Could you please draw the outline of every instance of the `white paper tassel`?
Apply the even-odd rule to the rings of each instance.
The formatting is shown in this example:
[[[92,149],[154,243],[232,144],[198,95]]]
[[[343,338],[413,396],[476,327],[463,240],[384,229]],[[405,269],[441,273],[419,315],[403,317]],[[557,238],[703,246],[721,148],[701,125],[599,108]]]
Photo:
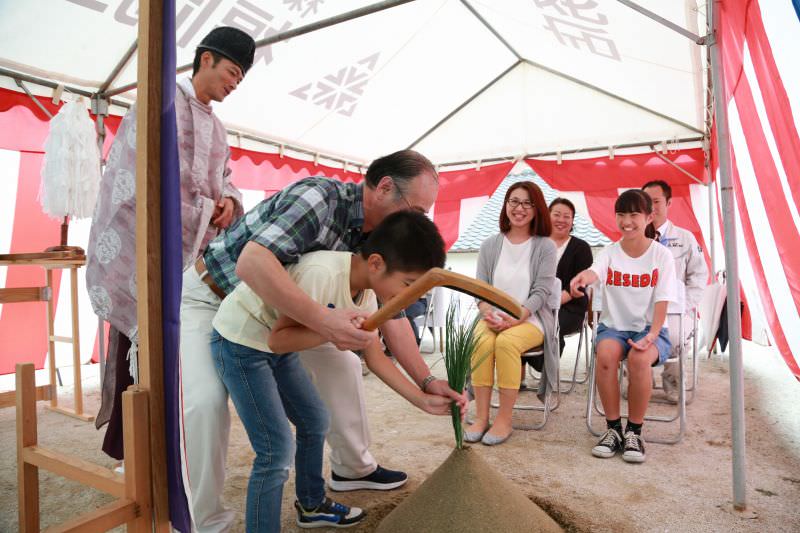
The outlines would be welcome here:
[[[130,332],[129,338],[131,342],[131,345],[127,354],[127,358],[129,362],[129,374],[133,379],[135,384],[139,384],[138,357],[138,326]]]
[[[42,178],[39,194],[39,200],[44,212],[53,218],[60,219],[67,215],[77,218],[86,218],[92,215],[100,184],[100,157],[94,125],[83,103],[79,101],[65,103],[57,114],[50,120],[50,131],[45,143],[45,155],[41,173]]]

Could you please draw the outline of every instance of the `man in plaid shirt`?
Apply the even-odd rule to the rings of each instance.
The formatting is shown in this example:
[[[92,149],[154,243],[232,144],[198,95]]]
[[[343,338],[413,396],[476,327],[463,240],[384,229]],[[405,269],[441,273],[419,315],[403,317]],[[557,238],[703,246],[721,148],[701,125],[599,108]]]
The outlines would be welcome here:
[[[291,279],[283,265],[297,262],[302,254],[318,250],[356,251],[367,235],[385,216],[402,209],[430,210],[438,191],[438,175],[429,160],[417,152],[405,150],[374,160],[361,184],[345,183],[320,177],[304,178],[256,206],[210,243],[195,265],[184,273],[181,312],[181,362],[184,438],[193,509],[205,517],[197,529],[220,532],[229,528],[233,513],[221,505],[230,421],[226,390],[214,366],[210,348],[211,324],[222,298],[243,280],[266,304],[323,335],[330,342],[300,355],[312,376],[331,413],[331,427],[327,438],[331,447],[332,479],[330,483],[332,490],[393,489],[408,481],[405,473],[381,468],[370,453],[360,360],[351,350],[363,349],[378,333],[363,331],[354,325],[359,312],[326,308],[303,293]],[[409,376],[428,393],[463,402],[462,396],[449,388],[445,380],[433,380],[429,368],[422,358],[408,320],[390,320],[381,327],[385,340]]]

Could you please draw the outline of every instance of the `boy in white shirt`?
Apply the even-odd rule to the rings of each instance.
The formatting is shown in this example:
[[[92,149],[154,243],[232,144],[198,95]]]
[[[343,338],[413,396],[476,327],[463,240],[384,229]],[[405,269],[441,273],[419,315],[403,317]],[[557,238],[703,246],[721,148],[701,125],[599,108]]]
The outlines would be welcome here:
[[[365,515],[361,509],[336,503],[326,497],[322,473],[323,447],[329,421],[326,406],[300,362],[297,352],[325,342],[320,335],[265,305],[245,283],[241,283],[223,301],[213,322],[212,351],[219,374],[229,392],[256,454],[248,486],[246,521],[248,531],[279,531],[282,493],[291,461],[295,459],[297,525],[305,528],[331,526],[347,527],[358,523]],[[389,215],[371,233],[360,253],[317,251],[302,256],[299,262],[287,267],[290,277],[314,300],[329,307],[360,311],[359,321],[377,310],[376,298],[385,302],[431,268],[444,266],[445,259],[444,243],[435,225],[421,212],[406,210]],[[406,379],[384,354],[377,340],[365,350],[366,361],[372,371],[392,388],[416,406],[432,414],[449,415],[450,399],[428,394]],[[291,431],[289,420],[296,426],[296,440]],[[352,394],[343,388],[338,394]],[[462,413],[467,401],[462,398]]]
[[[582,296],[581,288],[596,282],[601,284],[603,306],[600,316],[596,342],[597,387],[606,415],[608,430],[592,450],[594,456],[604,458],[612,457],[623,448],[623,459],[628,462],[643,462],[645,458],[644,441],[641,436],[642,425],[652,390],[652,367],[663,363],[669,356],[671,347],[665,322],[668,302],[674,300],[675,275],[672,257],[668,250],[654,241],[655,231],[652,225],[652,200],[641,190],[629,190],[620,195],[615,204],[616,222],[622,234],[621,240],[608,246],[599,254],[590,268],[578,274],[569,284],[573,297]],[[624,433],[621,426],[618,366],[626,357],[630,381],[628,395],[629,416]]]

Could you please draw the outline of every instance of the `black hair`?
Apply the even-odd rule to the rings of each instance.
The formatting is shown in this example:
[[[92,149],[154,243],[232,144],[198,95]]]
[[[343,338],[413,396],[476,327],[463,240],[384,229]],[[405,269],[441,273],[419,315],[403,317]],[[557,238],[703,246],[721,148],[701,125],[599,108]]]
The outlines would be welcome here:
[[[670,186],[666,181],[660,180],[651,180],[644,184],[641,188],[643,191],[647,188],[652,187],[659,187],[661,188],[666,199],[668,201],[672,198],[672,190]]]
[[[629,189],[622,193],[617,199],[615,203],[615,213],[643,213],[646,215],[651,215],[653,211],[653,206],[651,198],[640,189]],[[656,235],[656,231],[651,221],[645,229],[645,236],[651,239],[655,239]]]
[[[382,178],[390,175],[399,191],[397,196],[406,191],[411,180],[423,174],[428,173],[438,182],[438,174],[433,164],[423,155],[413,150],[401,150],[374,160],[369,166],[365,176],[366,185],[371,189],[375,189]]]
[[[203,48],[197,48],[195,54],[193,64],[193,68],[192,77],[194,77],[200,69],[201,57],[204,52],[208,52],[212,55],[213,59],[212,67],[217,65],[222,58],[226,57],[216,52],[215,51]]]
[[[570,234],[574,228],[574,219],[576,211],[574,204],[568,199],[563,197],[557,197],[551,201],[548,207],[548,211],[552,211],[553,207],[557,205],[563,205],[568,208],[571,212],[573,218],[573,222],[570,228]]]
[[[369,235],[360,252],[362,257],[366,259],[372,254],[379,254],[386,264],[388,274],[397,271],[408,272],[423,272],[435,267],[442,268],[446,260],[445,244],[435,224],[425,214],[415,210],[407,209],[388,215]]]
[[[568,199],[562,197],[558,197],[553,200],[549,203],[548,209],[550,210],[556,205],[563,205],[570,209],[574,218],[576,211],[574,204]]]
[[[507,212],[507,205],[512,193],[516,190],[521,189],[526,191],[530,199],[534,215],[530,223],[529,228],[530,235],[549,236],[552,231],[552,225],[550,217],[546,207],[547,205],[541,190],[536,184],[531,181],[521,181],[513,184],[508,188],[503,203],[503,207],[500,212],[499,221],[500,232],[505,234],[509,232],[511,228],[510,219]]]

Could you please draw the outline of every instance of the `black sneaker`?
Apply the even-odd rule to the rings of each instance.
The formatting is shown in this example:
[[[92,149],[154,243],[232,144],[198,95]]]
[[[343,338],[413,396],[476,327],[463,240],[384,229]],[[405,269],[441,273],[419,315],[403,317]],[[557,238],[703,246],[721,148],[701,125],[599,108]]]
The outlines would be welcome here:
[[[613,457],[618,451],[622,449],[622,438],[617,430],[609,428],[606,432],[592,449],[592,455],[596,457],[605,458]]]
[[[293,502],[297,513],[297,518],[296,522],[299,527],[304,528],[332,527],[343,528],[353,526],[362,520],[367,515],[362,509],[355,507],[348,507],[344,505],[333,501],[326,497],[321,504],[314,509],[310,510],[306,510],[298,501]]]
[[[408,477],[406,473],[399,471],[388,470],[378,465],[375,471],[368,475],[360,478],[353,479],[340,476],[333,472],[331,481],[329,483],[330,488],[335,491],[349,491],[366,489],[369,490],[389,490],[397,488],[407,483]]]
[[[624,449],[622,458],[627,462],[636,463],[641,463],[645,461],[645,454],[644,441],[642,437],[632,431],[627,431],[624,436]]]

